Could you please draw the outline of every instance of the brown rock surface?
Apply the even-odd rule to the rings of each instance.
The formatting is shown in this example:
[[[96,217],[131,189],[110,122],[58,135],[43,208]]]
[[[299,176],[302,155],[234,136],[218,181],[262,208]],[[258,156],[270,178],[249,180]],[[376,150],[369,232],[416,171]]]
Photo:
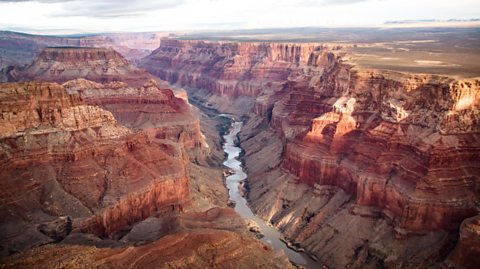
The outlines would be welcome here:
[[[182,99],[175,97],[171,89],[160,88],[154,80],[149,81],[140,87],[132,87],[125,83],[117,82],[102,84],[82,79],[68,81],[64,85],[70,93],[78,93],[87,104],[99,106],[111,112],[120,123],[130,128],[137,130],[143,130],[153,137],[170,140],[181,144],[188,150],[195,151],[199,154],[207,150],[203,136],[200,130],[200,125],[198,117],[194,114],[190,106]],[[204,152],[205,155],[209,152]]]
[[[480,263],[480,216],[477,216],[464,220],[460,228],[460,236],[459,241],[454,250],[449,260],[451,267],[458,268],[476,268]]]
[[[187,213],[177,219],[178,225],[175,232],[165,236],[156,241],[139,246],[135,246],[112,248],[99,248],[88,246],[64,244],[59,246],[46,246],[34,249],[27,252],[4,259],[0,268],[83,268],[87,267],[104,268],[122,268],[127,265],[131,268],[264,268],[291,268],[286,257],[279,252],[275,252],[252,237],[242,232],[243,222],[232,209],[215,208],[203,213]]]
[[[215,206],[226,206],[227,195],[220,169],[209,166],[221,151],[217,148],[219,138],[214,121],[203,129],[208,133],[206,140],[200,129],[199,120],[190,106],[183,99],[175,97],[172,90],[161,87],[153,80],[137,87],[121,82],[99,83],[82,79],[76,79],[63,84],[34,82],[0,84],[0,146],[0,186],[2,190],[0,208],[0,243],[3,256],[20,253],[0,261],[1,267],[51,268],[57,266],[118,268],[127,265],[140,268],[152,266],[165,268],[206,267],[239,268],[263,267],[272,268],[289,268],[290,264],[283,253],[273,251],[252,236],[237,214],[230,209],[209,209]],[[214,148],[214,156],[210,156],[209,144]]]
[[[323,54],[324,50],[331,47],[328,45],[300,44],[248,43],[218,43],[198,41],[181,41],[162,38],[160,47],[149,56],[141,61],[140,66],[146,68],[151,73],[165,80],[190,88],[207,90],[199,93],[191,91],[192,96],[204,99],[210,97],[209,103],[215,106],[221,106],[222,110],[236,112],[240,110],[245,113],[252,107],[254,97],[258,96],[261,92],[268,93],[282,88],[285,81],[295,71],[294,67],[300,64],[318,65],[328,60],[330,56]],[[231,103],[235,103],[232,108]]]
[[[8,76],[9,81],[44,81],[61,83],[78,78],[82,78],[102,83],[117,81],[125,82],[135,86],[140,86],[153,77],[144,70],[139,69],[128,62],[121,54],[110,48],[76,47],[47,47],[41,51],[33,62],[23,67],[16,67],[9,71]]]
[[[36,223],[41,223],[63,216],[71,216],[74,220],[74,224],[102,236],[113,236],[135,222],[143,219],[163,207],[169,208],[184,202],[188,196],[188,181],[180,149],[142,132],[133,133],[125,127],[118,124],[111,113],[98,107],[85,105],[78,94],[69,94],[61,85],[46,83],[13,83],[1,85],[0,105],[2,118],[1,159],[1,173],[2,201],[1,206],[2,224],[2,243],[4,252],[21,250],[37,243],[43,243],[44,239],[36,239],[24,231],[31,231]]]
[[[340,46],[315,44],[242,43],[222,43],[194,41],[162,40],[160,47],[144,60],[141,65],[161,78],[188,88],[190,93],[206,105],[222,111],[246,115],[250,118],[241,134],[242,146],[246,152],[245,159],[249,177],[249,199],[254,210],[261,216],[282,230],[286,236],[315,255],[328,266],[335,268],[350,266],[358,269],[362,265],[410,268],[431,266],[446,258],[454,243],[454,239],[463,220],[477,214],[480,200],[480,168],[477,161],[480,157],[480,82],[474,79],[460,80],[433,75],[407,74],[376,70],[362,70],[344,62]]]

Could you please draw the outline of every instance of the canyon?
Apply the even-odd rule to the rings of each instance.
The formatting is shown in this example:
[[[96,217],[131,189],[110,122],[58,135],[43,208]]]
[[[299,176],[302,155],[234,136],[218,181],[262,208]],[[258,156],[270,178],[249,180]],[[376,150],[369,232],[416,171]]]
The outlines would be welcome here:
[[[133,63],[137,62],[142,58],[148,55],[159,46],[159,39],[168,35],[167,33],[157,32],[133,33],[88,34],[77,36],[52,36],[28,34],[10,31],[0,31],[0,69],[7,68],[10,66],[21,66],[30,64],[41,51],[47,47],[89,47],[110,48],[122,54],[128,60]]]
[[[290,268],[290,264],[285,255],[261,243],[247,229],[246,223],[231,209],[227,208],[227,196],[218,162],[223,158],[219,144],[220,139],[215,119],[205,119],[212,123],[200,126],[200,117],[207,117],[187,103],[183,90],[166,88],[167,83],[133,66],[119,52],[106,48],[60,48],[44,48],[33,62],[10,77],[14,82],[0,83],[1,183],[2,189],[0,209],[2,218],[0,239],[2,260],[0,268],[49,268],[66,266],[76,268],[92,267],[115,268],[127,262],[139,268],[155,265],[162,268],[205,267],[237,268],[238,260],[246,267]]]
[[[478,247],[474,238],[478,238],[479,186],[479,131],[480,81],[476,78],[455,78],[431,74],[402,73],[390,70],[380,70],[356,66],[348,60],[348,51],[354,44],[222,42],[163,39],[159,48],[140,62],[140,66],[159,77],[186,89],[190,97],[203,105],[244,119],[245,125],[239,136],[240,144],[244,150],[243,160],[248,176],[246,183],[249,203],[255,213],[278,228],[293,245],[303,248],[329,268],[423,268],[427,267],[472,268],[478,263]]]
[[[5,72],[6,80],[11,82],[20,81],[43,81],[63,83],[77,78],[81,78],[106,83],[116,81],[124,82],[136,86],[140,86],[150,79],[155,79],[144,70],[139,69],[132,65],[119,53],[112,49],[108,48],[60,47],[53,48],[46,48],[42,50],[32,63],[21,67],[13,67]]]
[[[474,76],[450,76],[376,68],[357,64],[352,56],[360,45],[355,43],[201,41],[164,38],[157,43],[159,36],[118,34],[117,39],[95,37],[87,42],[85,38],[44,38],[5,33],[5,44],[18,41],[35,43],[35,53],[12,59],[0,74],[0,182],[1,186],[0,215],[0,268],[116,268],[128,265],[133,268],[301,268],[269,241],[269,233],[263,239],[246,215],[264,221],[279,230],[288,247],[312,258],[307,268],[475,268],[480,262],[480,80]],[[116,49],[111,42],[133,47],[135,51]],[[233,193],[247,199],[239,198],[230,202]],[[273,229],[262,222],[262,230]]]

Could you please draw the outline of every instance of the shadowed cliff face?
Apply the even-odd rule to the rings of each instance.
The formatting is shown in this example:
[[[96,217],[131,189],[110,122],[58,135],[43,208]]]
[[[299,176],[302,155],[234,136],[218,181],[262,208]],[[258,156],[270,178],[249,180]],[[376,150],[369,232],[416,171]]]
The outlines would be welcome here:
[[[16,251],[52,240],[35,229],[35,224],[51,221],[58,217],[68,215],[74,219],[74,226],[79,226],[100,236],[115,236],[115,234],[164,207],[170,211],[172,206],[181,204],[188,198],[188,180],[185,170],[182,148],[174,146],[144,132],[134,132],[118,123],[111,113],[99,107],[85,104],[78,94],[68,94],[64,87],[57,84],[41,83],[13,83],[1,85],[2,131],[1,167],[2,201],[2,244],[5,251]]]
[[[480,172],[478,164],[480,157],[480,82],[476,80],[460,80],[431,75],[402,74],[389,71],[363,70],[342,62],[341,46],[313,44],[239,43],[213,43],[198,41],[162,40],[161,46],[140,64],[161,78],[189,88],[191,95],[200,99],[207,105],[250,118],[241,135],[242,145],[246,152],[245,159],[249,174],[250,202],[256,212],[284,231],[287,237],[309,250],[329,266],[336,268],[348,266],[356,268],[364,265],[411,268],[423,267],[443,261],[451,250],[462,220],[477,215],[480,198]],[[457,264],[468,263],[476,253],[455,254]],[[458,246],[455,253],[464,251],[465,247]]]
[[[153,242],[128,247],[124,246],[113,248],[98,248],[94,246],[65,243],[56,246],[50,245],[39,247],[7,258],[2,260],[4,267],[45,268],[56,268],[60,266],[66,266],[70,268],[82,268],[86,267],[103,268],[123,268],[127,266],[131,268],[267,268],[294,268],[289,264],[285,255],[281,252],[274,252],[267,246],[262,244],[247,233],[242,219],[230,208],[213,208],[203,213],[186,213],[169,220],[170,230],[168,234]],[[148,237],[164,228],[165,223],[157,223],[158,227],[148,224],[156,221],[152,217],[141,223],[143,229],[130,233],[128,237],[139,236]]]

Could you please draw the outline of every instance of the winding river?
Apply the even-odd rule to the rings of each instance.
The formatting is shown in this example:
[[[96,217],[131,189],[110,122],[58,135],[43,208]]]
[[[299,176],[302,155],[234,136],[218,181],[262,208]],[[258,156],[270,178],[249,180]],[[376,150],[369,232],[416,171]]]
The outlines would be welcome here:
[[[230,117],[233,121],[229,134],[224,135],[225,142],[223,148],[225,153],[227,153],[227,159],[222,163],[232,170],[233,174],[226,178],[226,184],[229,191],[229,198],[236,203],[234,210],[243,218],[253,220],[260,227],[260,231],[264,236],[261,240],[265,243],[271,245],[273,249],[279,250],[283,250],[284,252],[291,261],[306,268],[320,268],[320,266],[306,254],[292,250],[281,240],[281,233],[274,228],[266,224],[263,220],[256,216],[248,206],[246,199],[242,197],[239,191],[239,183],[247,178],[247,176],[242,167],[241,163],[238,159],[241,149],[235,145],[235,140],[242,127],[242,122],[235,121],[235,119],[229,115],[223,114],[219,116]]]

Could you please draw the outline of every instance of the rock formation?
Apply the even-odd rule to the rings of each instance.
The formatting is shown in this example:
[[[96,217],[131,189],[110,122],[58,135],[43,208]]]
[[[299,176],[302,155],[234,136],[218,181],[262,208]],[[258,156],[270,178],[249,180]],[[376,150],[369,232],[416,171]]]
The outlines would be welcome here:
[[[479,243],[480,235],[480,216],[477,216],[464,220],[460,228],[460,236],[459,241],[451,255],[447,263],[450,267],[469,268],[474,268],[480,264],[480,241]]]
[[[8,31],[0,31],[0,70],[9,66],[22,66],[31,63],[40,52],[46,47],[57,47],[61,46],[74,47],[98,47],[111,48],[119,52],[128,60],[133,63],[150,54],[153,50],[157,48],[161,37],[167,35],[167,33],[120,33],[88,35],[80,37],[67,37],[47,36],[26,34]]]
[[[228,104],[232,101],[237,101],[239,107],[243,107],[247,111],[255,103],[251,100],[262,92],[271,92],[279,89],[291,74],[295,66],[299,64],[306,64],[317,65],[329,60],[330,56],[323,54],[326,48],[336,49],[336,47],[328,45],[322,46],[317,46],[313,44],[300,44],[246,43],[213,43],[198,41],[183,41],[163,39],[159,48],[141,62],[140,66],[145,68],[153,74],[172,83],[177,83],[184,86],[208,91],[199,93],[191,92],[194,96],[213,95],[212,102],[217,104],[224,103],[223,110],[234,109]],[[226,97],[237,97],[231,100]]]
[[[182,144],[188,149],[201,149],[206,147],[203,140],[198,117],[193,114],[189,105],[182,99],[175,97],[171,89],[161,89],[155,80],[151,80],[140,87],[132,87],[125,83],[119,82],[115,82],[103,84],[81,79],[69,81],[64,84],[68,92],[73,93],[78,93],[87,104],[99,106],[111,112],[120,123],[130,128],[147,130],[150,135],[158,138],[171,140]]]
[[[69,80],[80,78],[96,81],[102,83],[106,83],[116,81],[121,81],[136,86],[140,86],[153,77],[146,71],[139,69],[132,65],[120,54],[114,50],[106,48],[78,47],[53,47],[43,49],[42,51],[32,63],[26,66],[14,68],[8,72],[7,76],[10,81],[43,81],[63,83]]]
[[[1,260],[0,267],[50,268],[66,263],[74,267],[118,267],[127,263],[143,268],[154,263],[157,267],[184,266],[236,268],[238,260],[248,267],[286,268],[290,266],[284,254],[273,251],[250,234],[242,220],[231,209],[211,208],[217,206],[226,206],[227,196],[220,169],[209,167],[210,157],[210,143],[201,132],[198,116],[184,99],[178,97],[160,81],[137,72],[126,60],[113,50],[60,48],[44,50],[37,60],[17,75],[18,81],[28,79],[67,81],[63,84],[40,82],[0,83],[0,184],[2,188],[0,208],[1,221],[0,248],[2,257],[19,253]],[[58,66],[69,67],[55,76],[49,76],[45,70],[58,70]],[[111,77],[101,70],[106,66],[116,66]],[[44,259],[56,252],[65,254],[57,259]],[[151,253],[152,260],[139,261],[146,252]],[[93,78],[96,82],[80,78],[67,80],[75,76]],[[75,66],[87,75],[79,75],[75,70]]]
[[[44,246],[5,259],[0,268],[20,267],[25,268],[59,268],[63,267],[76,268],[94,267],[99,268],[124,268],[127,264],[129,268],[271,268],[293,268],[288,263],[286,257],[279,252],[274,252],[269,248],[245,233],[243,227],[243,222],[232,209],[223,209],[215,208],[203,213],[187,213],[175,220],[175,231],[153,242],[137,246],[109,248],[97,248],[93,246],[64,244],[55,246]],[[151,226],[150,232],[160,229],[162,224]]]
[[[140,65],[161,78],[188,88],[190,94],[208,106],[249,118],[241,136],[242,147],[246,150],[245,161],[249,175],[248,184],[251,207],[262,217],[281,229],[288,239],[304,248],[328,266],[334,268],[371,266],[393,268],[417,268],[437,265],[444,261],[453,248],[462,221],[478,214],[480,198],[480,172],[477,161],[480,156],[480,81],[473,79],[455,79],[432,75],[406,74],[383,70],[360,69],[345,61],[341,44],[221,43],[196,41],[162,40],[160,47],[142,61]],[[477,241],[462,239],[462,234],[451,261],[471,266],[474,253],[464,249]],[[473,234],[463,227],[463,233]]]
[[[175,205],[180,205],[188,196],[188,181],[182,160],[177,157],[181,153],[173,147],[144,133],[134,133],[124,126],[119,125],[111,113],[98,107],[84,104],[78,94],[68,94],[64,88],[58,84],[40,83],[15,83],[1,85],[2,131],[1,175],[2,193],[2,225],[5,231],[2,235],[2,247],[4,251],[16,251],[21,250],[33,244],[41,244],[49,241],[34,225],[50,221],[63,216],[69,216],[74,219],[74,226],[79,225],[84,229],[89,230],[100,236],[113,236],[130,225],[163,207],[170,208]],[[39,240],[32,240],[32,233]]]

